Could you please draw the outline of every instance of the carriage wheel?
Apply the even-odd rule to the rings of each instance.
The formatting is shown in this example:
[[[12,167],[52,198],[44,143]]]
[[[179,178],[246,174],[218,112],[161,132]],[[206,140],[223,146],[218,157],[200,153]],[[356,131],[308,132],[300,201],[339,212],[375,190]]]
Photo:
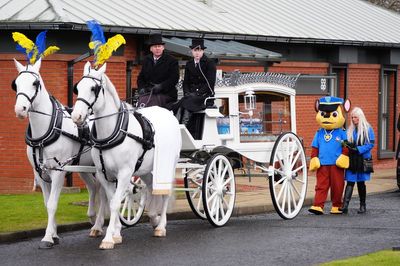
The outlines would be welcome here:
[[[288,132],[279,136],[273,148],[270,160],[270,172],[269,183],[270,191],[274,207],[278,214],[284,219],[292,219],[297,216],[301,209],[306,195],[307,187],[307,166],[304,148],[298,137],[294,133]]]
[[[194,214],[201,219],[205,219],[207,218],[203,207],[202,196],[202,189],[201,191],[203,180],[203,171],[200,169],[196,169],[191,172],[187,172],[185,175],[184,180],[184,185],[186,189],[191,189],[185,191],[186,197],[188,201],[190,207]]]
[[[205,170],[202,189],[202,196],[205,213],[209,222],[214,226],[219,227],[225,225],[230,218],[234,207],[235,199],[235,181],[233,169],[227,157],[221,154],[216,154],[209,160]]]
[[[121,202],[121,205],[119,213],[119,217],[122,224],[128,227],[133,226],[137,224],[143,214],[144,210],[146,197],[145,186],[144,182],[140,178],[136,177],[132,180],[129,187],[126,191],[124,196]]]

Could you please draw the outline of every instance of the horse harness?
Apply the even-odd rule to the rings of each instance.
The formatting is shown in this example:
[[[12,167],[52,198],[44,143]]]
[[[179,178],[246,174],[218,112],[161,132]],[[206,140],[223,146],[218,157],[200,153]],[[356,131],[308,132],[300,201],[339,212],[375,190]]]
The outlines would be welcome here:
[[[141,127],[143,138],[130,133],[127,131],[129,123],[129,111],[127,107],[126,103],[121,101],[120,109],[118,115],[117,122],[113,132],[109,137],[102,139],[97,139],[97,133],[95,123],[93,123],[92,129],[90,134],[90,138],[93,144],[93,147],[98,149],[100,154],[100,160],[102,167],[102,171],[107,181],[109,181],[106,174],[106,169],[104,164],[103,151],[109,149],[113,148],[117,146],[123,142],[127,136],[133,139],[141,144],[143,149],[141,156],[139,157],[135,166],[135,172],[141,167],[145,153],[155,147],[154,142],[154,130],[152,125],[150,121],[145,117],[141,114],[135,111],[133,114],[136,119],[139,123]]]
[[[79,163],[81,153],[85,145],[90,145],[89,134],[89,130],[88,126],[84,127],[78,128],[78,136],[69,133],[62,130],[62,125],[64,116],[63,107],[54,97],[55,96],[50,95],[49,97],[53,107],[50,124],[48,129],[46,133],[42,136],[38,138],[32,138],[31,125],[30,127],[30,123],[26,131],[25,140],[26,144],[32,148],[32,152],[33,160],[35,165],[35,169],[38,173],[42,180],[46,182],[52,182],[49,180],[45,180],[42,175],[44,170],[39,166],[43,164],[43,149],[57,141],[61,135],[63,135],[81,144],[78,153],[74,159],[71,165],[75,165]],[[59,160],[55,156],[53,159],[59,164],[60,164]],[[38,165],[37,158],[37,149],[39,154],[39,163]]]

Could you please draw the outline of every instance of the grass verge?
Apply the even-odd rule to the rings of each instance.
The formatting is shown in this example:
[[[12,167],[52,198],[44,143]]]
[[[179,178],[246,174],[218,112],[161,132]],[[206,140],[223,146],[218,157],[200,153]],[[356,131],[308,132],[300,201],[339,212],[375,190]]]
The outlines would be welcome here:
[[[2,215],[0,215],[0,233],[7,233],[42,228],[46,228],[47,224],[47,212],[44,206],[43,196],[41,192],[35,192],[27,194],[6,194],[0,195],[0,208],[2,211]],[[56,215],[56,220],[58,225],[79,222],[84,222],[88,221],[86,214],[87,210],[87,206],[82,206],[72,205],[73,202],[80,202],[88,200],[88,194],[86,190],[83,190],[79,193],[61,194]]]
[[[383,250],[378,252],[367,254],[362,256],[356,257],[325,263],[319,265],[326,266],[347,266],[345,265],[352,266],[357,266],[374,265],[383,266],[400,265],[400,251]]]

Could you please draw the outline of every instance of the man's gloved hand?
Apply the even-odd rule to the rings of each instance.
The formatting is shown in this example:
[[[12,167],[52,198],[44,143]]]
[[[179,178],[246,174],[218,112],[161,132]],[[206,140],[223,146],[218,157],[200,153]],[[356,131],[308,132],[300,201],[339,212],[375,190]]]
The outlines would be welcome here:
[[[138,95],[142,95],[146,93],[146,89],[144,88],[142,88],[138,90]]]
[[[162,89],[162,85],[160,84],[155,84],[152,88],[153,94],[157,94],[161,93]]]
[[[152,88],[153,87],[144,87],[140,89],[139,88],[138,94],[140,95],[149,94],[151,92]]]

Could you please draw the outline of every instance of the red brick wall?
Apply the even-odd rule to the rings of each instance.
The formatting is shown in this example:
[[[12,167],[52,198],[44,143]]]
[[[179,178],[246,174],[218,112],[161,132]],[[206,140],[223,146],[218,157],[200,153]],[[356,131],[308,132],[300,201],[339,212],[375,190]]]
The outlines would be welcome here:
[[[379,85],[380,65],[372,65],[350,64],[348,71],[348,89],[347,93],[349,99],[351,100],[352,108],[359,107],[363,110],[366,117],[369,122],[373,128],[376,136],[378,132],[378,93]],[[377,141],[372,153],[374,158],[377,158],[377,147],[378,143]],[[347,119],[350,119],[349,115]]]
[[[27,191],[32,189],[32,177],[29,181],[28,177],[32,176],[31,168],[26,167],[27,163],[26,154],[26,147],[24,143],[25,130],[26,126],[26,121],[19,121],[16,117],[14,112],[15,94],[10,85],[16,74],[16,70],[12,61],[8,61],[0,60],[0,106],[1,110],[0,115],[0,188],[1,192],[14,191]]]

